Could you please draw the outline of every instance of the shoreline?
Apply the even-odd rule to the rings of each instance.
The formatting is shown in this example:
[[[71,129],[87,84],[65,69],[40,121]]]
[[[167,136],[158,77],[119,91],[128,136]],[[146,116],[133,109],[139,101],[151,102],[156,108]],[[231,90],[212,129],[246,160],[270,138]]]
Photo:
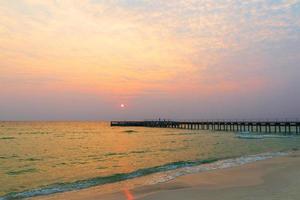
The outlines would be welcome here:
[[[213,193],[217,194],[219,190],[235,190],[238,188],[243,188],[252,187],[260,185],[264,182],[263,177],[274,171],[279,170],[281,174],[280,167],[291,167],[291,163],[296,163],[296,166],[300,166],[300,151],[292,151],[285,155],[280,155],[257,160],[253,162],[247,162],[244,164],[203,171],[194,172],[177,176],[165,182],[148,185],[133,185],[129,187],[120,186],[118,192],[113,192],[113,191],[106,193],[102,191],[109,189],[109,185],[98,186],[85,189],[53,194],[45,196],[38,196],[29,199],[38,200],[67,199],[81,200],[82,199],[92,200],[97,199],[109,199],[107,200],[122,199],[128,200],[137,199],[154,199],[168,199],[165,194],[172,199],[180,199],[181,192],[193,195],[210,195],[206,193],[211,190],[216,191]],[[265,168],[265,166],[269,166],[273,164],[277,166]],[[300,174],[296,177],[300,179]],[[208,199],[214,199],[212,196]],[[184,195],[182,198],[186,198]]]

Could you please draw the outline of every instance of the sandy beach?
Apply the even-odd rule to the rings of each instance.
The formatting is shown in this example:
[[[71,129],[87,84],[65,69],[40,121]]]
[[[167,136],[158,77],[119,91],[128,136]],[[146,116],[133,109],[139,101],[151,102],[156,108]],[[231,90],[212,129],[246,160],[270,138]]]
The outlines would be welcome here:
[[[270,200],[279,199],[288,199],[293,200],[299,199],[300,193],[299,187],[300,183],[300,152],[296,151],[287,156],[279,157],[243,165],[242,166],[193,174],[182,176],[168,182],[154,185],[127,190],[111,194],[104,194],[100,192],[100,187],[96,187],[77,191],[63,193],[47,196],[35,198],[41,200],[67,199],[82,200],[94,200],[98,199],[117,200],[123,199],[128,200],[138,199],[141,200],[159,200],[164,199],[169,200],[179,200],[183,199],[187,200],[200,199],[206,200],[229,199],[241,199],[245,200],[258,199]]]

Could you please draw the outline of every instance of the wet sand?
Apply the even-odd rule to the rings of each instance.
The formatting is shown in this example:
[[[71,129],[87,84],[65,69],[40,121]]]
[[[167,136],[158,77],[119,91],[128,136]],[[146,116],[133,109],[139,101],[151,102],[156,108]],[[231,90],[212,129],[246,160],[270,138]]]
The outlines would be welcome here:
[[[274,158],[243,165],[242,166],[187,175],[179,177],[171,181],[164,183],[127,190],[111,194],[103,194],[103,187],[96,187],[78,191],[69,192],[36,198],[33,199],[52,200],[56,199],[81,200],[97,200],[101,199],[110,200],[131,200],[135,199],[144,200],[192,200],[196,199],[207,200],[230,200],[234,199],[243,200],[252,200],[256,199],[271,200],[279,200],[283,199],[290,200],[300,200],[300,152],[294,152],[287,156]]]

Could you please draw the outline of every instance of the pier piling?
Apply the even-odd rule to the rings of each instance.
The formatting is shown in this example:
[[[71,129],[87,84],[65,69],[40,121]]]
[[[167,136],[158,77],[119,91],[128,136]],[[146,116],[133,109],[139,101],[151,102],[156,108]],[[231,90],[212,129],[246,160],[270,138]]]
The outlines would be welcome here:
[[[169,128],[185,129],[196,130],[201,130],[224,131],[250,132],[267,133],[273,133],[296,134],[300,134],[300,121],[287,121],[283,122],[273,121],[275,122],[269,121],[265,122],[265,121],[223,121],[199,121],[195,122],[187,121],[163,121],[159,120],[157,121],[111,121],[111,126],[129,126],[146,127]]]

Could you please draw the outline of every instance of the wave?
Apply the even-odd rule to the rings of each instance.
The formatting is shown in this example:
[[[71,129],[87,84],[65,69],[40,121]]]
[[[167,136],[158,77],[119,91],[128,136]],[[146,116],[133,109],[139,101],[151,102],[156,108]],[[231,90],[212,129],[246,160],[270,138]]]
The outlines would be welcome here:
[[[266,134],[262,135],[254,134],[236,134],[236,137],[242,139],[260,139],[275,138],[291,138],[294,136],[288,135],[276,135]]]
[[[176,170],[166,172],[161,174],[157,174],[148,184],[155,184],[169,181],[179,176],[190,174],[198,173],[212,170],[229,168],[234,167],[240,166],[245,164],[268,159],[275,157],[288,155],[288,153],[286,152],[276,152],[274,153],[266,153],[246,156],[235,158],[221,160],[203,165],[199,165],[188,167],[181,168]],[[294,149],[297,150],[299,149]]]
[[[39,196],[76,190],[107,184],[114,183],[135,178],[148,175],[155,174],[157,173],[157,177],[151,182],[148,184],[154,184],[167,181],[179,176],[191,173],[195,173],[209,170],[226,168],[266,159],[276,156],[286,155],[288,153],[277,152],[279,153],[268,153],[262,154],[231,159],[225,159],[227,158],[219,159],[215,158],[203,160],[193,161],[182,161],[170,163],[164,165],[141,169],[128,173],[124,173],[116,174],[109,176],[101,177],[97,177],[85,180],[81,180],[73,182],[59,183],[52,184],[47,186],[30,190],[19,192],[10,193],[4,196],[0,197],[0,200],[12,200],[16,199],[29,198]]]

